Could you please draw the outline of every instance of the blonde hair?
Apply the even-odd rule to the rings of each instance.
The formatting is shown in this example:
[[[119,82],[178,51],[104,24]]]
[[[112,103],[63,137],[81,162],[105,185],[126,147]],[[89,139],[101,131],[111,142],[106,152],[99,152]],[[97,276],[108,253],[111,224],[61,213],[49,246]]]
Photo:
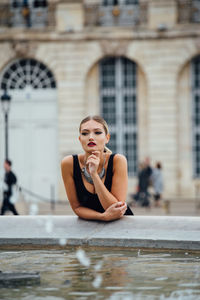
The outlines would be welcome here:
[[[81,121],[79,128],[79,132],[81,132],[81,126],[85,123],[91,120],[93,120],[103,125],[104,130],[106,135],[109,134],[109,131],[107,123],[101,116],[95,115],[93,116],[88,116]],[[112,153],[112,152],[109,148],[105,146],[104,148],[104,152],[108,153]]]

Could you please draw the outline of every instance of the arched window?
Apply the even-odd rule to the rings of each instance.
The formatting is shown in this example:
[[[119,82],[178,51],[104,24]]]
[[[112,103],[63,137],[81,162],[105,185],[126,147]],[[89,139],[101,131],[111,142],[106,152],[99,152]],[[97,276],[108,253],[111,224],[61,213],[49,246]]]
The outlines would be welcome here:
[[[136,74],[137,68],[136,64],[125,58],[114,58],[112,57],[103,59],[100,63],[100,85],[101,107],[101,113],[109,125],[111,136],[109,146],[113,152],[123,153],[127,157],[129,174],[131,175],[135,175],[137,167],[137,96],[136,89],[137,81]]]
[[[4,72],[2,76],[1,85],[1,89],[23,89],[28,85],[32,87],[34,89],[41,89],[56,88],[56,81],[55,83],[54,77],[52,73],[43,63],[39,62],[34,59],[21,59],[9,66]]]
[[[192,113],[193,143],[193,172],[195,177],[200,177],[200,56],[199,56],[192,60],[192,95],[193,109]]]

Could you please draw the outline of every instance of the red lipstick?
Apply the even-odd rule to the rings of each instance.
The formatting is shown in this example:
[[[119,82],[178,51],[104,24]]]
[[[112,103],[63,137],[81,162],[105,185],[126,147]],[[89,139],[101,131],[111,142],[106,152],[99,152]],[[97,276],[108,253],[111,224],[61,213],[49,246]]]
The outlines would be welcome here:
[[[93,142],[89,142],[88,145],[90,147],[96,146],[97,145]]]

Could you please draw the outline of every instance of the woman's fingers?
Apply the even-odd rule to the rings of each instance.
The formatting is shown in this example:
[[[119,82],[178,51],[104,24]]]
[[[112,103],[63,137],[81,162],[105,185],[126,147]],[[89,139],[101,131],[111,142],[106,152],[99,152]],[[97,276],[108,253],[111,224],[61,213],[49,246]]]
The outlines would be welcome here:
[[[127,207],[126,203],[122,202],[118,202],[113,204],[109,207],[108,207],[104,214],[106,216],[106,220],[109,221],[118,219],[122,217],[123,217],[124,214],[127,208]]]
[[[87,160],[86,164],[93,163],[98,163],[99,165],[99,161],[100,161],[98,157],[94,155],[90,155]]]

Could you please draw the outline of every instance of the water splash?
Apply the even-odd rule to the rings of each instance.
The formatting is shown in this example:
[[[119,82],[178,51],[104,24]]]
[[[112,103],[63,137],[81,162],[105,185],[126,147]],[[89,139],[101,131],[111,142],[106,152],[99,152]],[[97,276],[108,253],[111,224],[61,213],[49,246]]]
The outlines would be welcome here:
[[[102,269],[103,264],[103,260],[99,261],[94,267],[94,269],[96,272],[100,271],[101,267]]]
[[[114,293],[107,299],[112,300],[131,300],[142,299],[141,297],[140,299],[140,295],[138,299],[138,296],[137,298],[135,297],[136,295],[131,294],[133,293],[125,292],[116,292]]]
[[[157,281],[163,281],[168,279],[168,277],[160,277],[155,279]]]
[[[185,289],[187,290],[179,290],[173,291],[169,297],[167,296],[161,295],[159,300],[195,300],[199,299],[197,293],[195,296],[194,290],[190,289]]]
[[[38,209],[39,211],[38,206],[37,204],[31,204],[29,210],[29,215],[37,215],[38,213]]]
[[[90,258],[88,257],[83,249],[78,249],[76,252],[76,256],[79,261],[83,266],[88,267],[90,266],[91,262],[90,263]]]
[[[60,238],[59,241],[59,245],[61,246],[65,246],[67,243],[67,239],[63,238]]]
[[[102,277],[99,273],[98,276],[97,274],[93,282],[92,283],[93,287],[95,288],[99,288],[101,286],[102,282]]]
[[[49,218],[46,222],[45,225],[45,229],[47,233],[52,233],[53,227],[53,223],[52,219]]]

